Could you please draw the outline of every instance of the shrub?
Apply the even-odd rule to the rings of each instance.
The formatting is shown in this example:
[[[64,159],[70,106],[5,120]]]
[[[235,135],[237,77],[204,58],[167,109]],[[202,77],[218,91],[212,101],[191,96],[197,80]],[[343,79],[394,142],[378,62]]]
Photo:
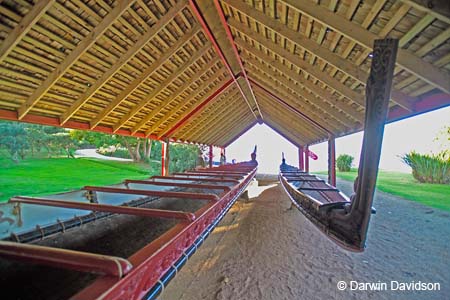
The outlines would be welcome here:
[[[401,157],[402,161],[412,168],[412,174],[414,178],[420,182],[425,183],[438,183],[443,184],[450,183],[450,151],[443,151],[436,155],[420,154],[413,151]]]
[[[355,158],[347,154],[341,154],[343,155],[339,155],[336,161],[336,165],[339,171],[343,172],[347,172],[350,171],[352,163],[354,159]]]

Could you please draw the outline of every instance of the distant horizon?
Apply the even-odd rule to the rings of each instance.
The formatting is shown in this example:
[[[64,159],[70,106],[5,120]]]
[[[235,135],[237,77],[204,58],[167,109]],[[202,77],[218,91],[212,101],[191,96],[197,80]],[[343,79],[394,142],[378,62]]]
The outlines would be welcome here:
[[[433,141],[441,130],[450,125],[450,106],[387,124],[385,128],[382,151],[380,159],[380,170],[411,173],[411,168],[402,162],[400,157],[413,150],[423,154],[439,153],[443,146],[439,142]],[[231,162],[233,158],[239,161],[249,160],[254,146],[258,145],[257,158],[259,164],[258,171],[265,173],[278,173],[278,167],[281,162],[281,152],[285,153],[287,163],[298,166],[298,152],[297,147],[285,139],[268,126],[264,124],[257,124],[226,148],[227,161]],[[353,168],[358,167],[363,135],[362,131],[336,139],[336,156],[343,154],[348,154],[354,157]],[[328,158],[327,147],[327,142],[310,146],[310,150],[318,155],[318,161],[310,160],[310,172],[326,171]]]

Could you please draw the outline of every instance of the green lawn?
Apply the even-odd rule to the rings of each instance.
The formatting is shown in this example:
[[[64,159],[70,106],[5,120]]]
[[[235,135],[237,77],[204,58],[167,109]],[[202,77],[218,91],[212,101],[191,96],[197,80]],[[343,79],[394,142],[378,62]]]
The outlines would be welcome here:
[[[409,200],[418,202],[428,206],[448,211],[450,211],[450,185],[436,184],[428,184],[420,183],[413,178],[412,174],[408,174],[396,172],[389,172],[381,170],[378,175],[377,184],[377,188],[381,191],[389,193]],[[345,180],[354,181],[357,175],[357,170],[353,170],[349,172],[337,172],[337,177]],[[316,172],[319,174],[328,174],[325,170],[324,172]]]
[[[72,159],[65,158],[33,159],[28,159],[17,164],[6,158],[0,158],[0,202],[5,202],[11,197],[17,195],[27,195],[32,196],[69,191],[78,189],[86,185],[109,185],[119,183],[125,179],[143,179],[160,173],[160,164],[155,163],[151,165],[126,162],[108,161],[84,158]]]

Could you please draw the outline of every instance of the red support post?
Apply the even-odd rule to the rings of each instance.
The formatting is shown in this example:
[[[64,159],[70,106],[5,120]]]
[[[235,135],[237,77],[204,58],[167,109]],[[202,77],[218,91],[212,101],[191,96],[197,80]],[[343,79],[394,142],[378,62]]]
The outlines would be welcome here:
[[[164,176],[168,176],[169,174],[169,140],[167,139],[163,141],[162,140],[162,144],[161,167],[161,175]]]
[[[305,172],[308,172],[309,174],[309,147],[307,144],[304,148],[305,159],[304,164],[305,162]]]
[[[336,186],[336,161],[335,142],[335,138],[330,136],[329,140],[328,141],[328,183],[333,186]]]
[[[213,147],[211,144],[209,147],[209,167],[212,168],[213,166]]]
[[[304,171],[304,153],[303,146],[299,146],[298,149],[299,165],[299,167],[300,171]]]

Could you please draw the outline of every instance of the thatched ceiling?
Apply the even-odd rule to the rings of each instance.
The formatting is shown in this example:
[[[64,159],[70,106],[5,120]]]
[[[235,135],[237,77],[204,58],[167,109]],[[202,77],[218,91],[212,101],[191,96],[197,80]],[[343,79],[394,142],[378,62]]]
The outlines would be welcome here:
[[[168,1],[150,0],[128,1],[93,0],[21,1],[0,0],[0,118],[138,136],[225,146],[257,122],[264,122],[298,145],[317,143],[331,136],[340,136],[363,129],[365,88],[371,62],[371,48],[375,39],[386,37],[398,38],[400,43],[389,114],[390,121],[450,105],[450,15],[447,1],[433,1],[434,7],[425,6],[418,0],[344,0],[312,1],[280,0]]]

